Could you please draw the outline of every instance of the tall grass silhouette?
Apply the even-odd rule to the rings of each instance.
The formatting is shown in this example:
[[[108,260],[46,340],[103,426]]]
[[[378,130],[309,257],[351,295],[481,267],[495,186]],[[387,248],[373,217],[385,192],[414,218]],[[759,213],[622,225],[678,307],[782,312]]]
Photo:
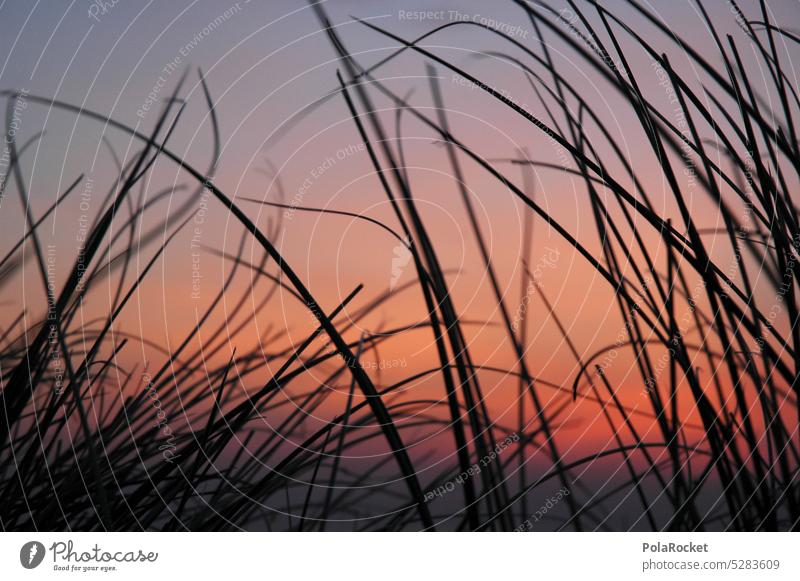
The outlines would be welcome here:
[[[369,20],[354,19],[346,28],[332,25],[323,4],[311,4],[340,68],[327,92],[283,125],[277,141],[301,125],[324,102],[339,101],[375,172],[371,177],[394,215],[390,223],[359,212],[230,195],[216,182],[221,137],[212,87],[199,75],[212,132],[212,159],[206,168],[195,168],[169,142],[186,106],[181,78],[149,133],[72,103],[6,89],[7,178],[2,184],[2,196],[19,196],[27,233],[0,258],[0,286],[10,288],[26,267],[37,271],[47,303],[25,305],[0,327],[0,467],[0,525],[5,530],[627,530],[796,530],[800,522],[799,308],[800,213],[791,193],[800,179],[800,150],[794,120],[800,110],[793,67],[785,54],[800,38],[773,21],[764,1],[758,18],[748,20],[734,0],[723,10],[698,1],[695,6],[717,49],[708,55],[636,0],[627,0],[625,17],[593,0],[559,11],[544,3],[515,0],[517,15],[535,34],[525,41],[483,21],[449,21],[414,39]],[[85,176],[77,176],[42,215],[32,213],[23,162],[42,134],[19,143],[13,125],[22,105],[67,111],[83,123],[100,123],[136,141],[136,153],[125,157],[63,285],[51,285],[40,229],[62,203],[78,192]],[[174,346],[151,345],[164,353],[160,367],[144,370],[126,368],[120,357],[132,344],[153,339],[126,333],[117,322],[189,221],[200,195],[242,228],[237,252],[210,249],[231,268],[191,331]],[[409,276],[401,279],[398,261],[387,289],[350,288],[338,304],[324,306],[277,245],[286,211],[316,214],[320,220],[361,221],[398,243]],[[443,152],[466,217],[463,233],[476,248],[497,315],[490,321],[472,321],[460,311],[442,255],[408,172],[400,127],[408,120],[425,129]],[[583,349],[574,325],[535,275],[534,227],[543,223],[573,256],[609,285],[622,330],[616,343]],[[455,75],[490,100],[498,115],[513,114],[524,129],[564,154],[564,163],[554,163],[528,147],[486,158],[469,144],[442,88],[440,70]],[[519,296],[508,289],[476,210],[465,166],[476,168],[513,194],[525,210]],[[265,314],[280,291],[306,308],[316,327],[300,342],[285,329],[267,328],[271,351],[231,348],[249,329],[233,319]],[[630,119],[623,132],[645,146],[654,163],[643,169],[630,161],[626,143],[573,78],[558,68],[553,46],[574,52],[581,70],[601,81]],[[364,355],[411,333],[426,333],[439,364],[389,384],[364,364]],[[556,220],[534,185],[538,173],[554,173],[579,185],[591,212],[592,233]],[[391,305],[398,293],[417,294],[428,313],[424,320],[375,333],[363,332],[357,322]],[[571,356],[573,372],[555,381],[541,377],[530,329],[548,326]],[[448,29],[464,29],[508,47],[452,60],[434,42]],[[481,360],[470,343],[471,327],[490,324],[501,330],[514,364],[503,368]],[[400,59],[425,68],[424,82],[414,81],[433,106],[419,106],[379,73]],[[502,61],[528,82],[526,95],[511,94],[478,77],[474,64]],[[356,26],[381,38],[390,49],[371,66],[350,50],[345,32]],[[158,160],[172,163],[189,182],[165,189],[145,203],[139,195]],[[489,376],[514,378],[514,412],[496,418],[486,383]],[[144,223],[156,201],[181,189],[189,201],[155,226]],[[582,436],[571,412],[578,404],[612,435],[606,443]],[[80,310],[104,281],[112,307],[98,320],[85,321]],[[422,434],[437,434],[449,449],[434,460],[412,449]],[[348,452],[368,444],[388,451],[357,470],[346,461]],[[421,380],[436,382],[434,400],[404,391]],[[598,464],[611,475],[598,489],[581,477]],[[733,19],[741,26],[749,46],[718,30]],[[342,404],[321,427],[312,412],[333,401]],[[266,229],[259,228],[253,209],[276,212]],[[697,73],[696,83],[672,67],[680,59]],[[692,198],[700,192],[716,215],[701,213]],[[671,50],[656,49],[651,30],[660,31]],[[571,452],[580,439],[594,451],[580,457]],[[380,487],[369,484],[373,472],[391,474]],[[396,116],[396,125],[387,124],[386,102]],[[522,306],[536,303],[543,317]],[[243,291],[233,282],[250,277]]]

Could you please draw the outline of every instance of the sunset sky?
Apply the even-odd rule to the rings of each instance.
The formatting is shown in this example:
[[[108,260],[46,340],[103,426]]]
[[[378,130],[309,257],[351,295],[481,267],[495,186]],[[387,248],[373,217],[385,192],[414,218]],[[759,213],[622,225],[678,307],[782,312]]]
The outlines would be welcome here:
[[[4,4],[0,21],[0,88],[55,99],[106,115],[149,135],[182,74],[188,73],[180,95],[187,107],[166,146],[205,175],[213,155],[213,126],[197,70],[204,74],[219,122],[221,155],[212,179],[264,232],[328,313],[361,283],[365,287],[337,321],[354,343],[362,333],[388,332],[426,320],[426,310],[413,261],[402,262],[402,243],[376,224],[346,216],[303,212],[300,208],[320,208],[362,214],[403,235],[341,93],[335,73],[344,69],[312,9],[301,1],[98,2]],[[221,366],[236,351],[257,350],[266,356],[302,344],[317,322],[292,293],[278,289],[264,309],[253,315],[275,284],[256,277],[246,266],[260,264],[264,252],[225,209],[174,163],[161,156],[132,196],[151,204],[139,222],[127,281],[131,283],[182,219],[191,220],[172,241],[114,327],[117,337],[141,337],[120,354],[120,361],[138,373],[156,368],[191,332],[232,271],[231,257],[243,242],[243,265],[209,322],[191,341],[212,348],[209,362]],[[543,291],[585,359],[625,336],[614,289],[542,218],[534,217],[532,245],[525,251],[524,224],[531,211],[512,191],[463,155],[458,160],[511,317],[518,317],[524,304],[527,329],[526,360],[548,410],[568,401],[579,367],[539,294]],[[440,64],[408,50],[373,75],[425,115],[436,118],[426,65],[433,65],[454,135],[506,174],[596,257],[603,253],[583,178],[554,168],[511,165],[524,152],[533,160],[579,169],[552,141],[512,110]],[[402,149],[404,170],[461,318],[471,355],[477,364],[516,372],[516,362],[445,147],[434,132],[398,109],[374,87],[369,91],[395,153]],[[28,100],[21,115],[18,145],[43,130],[44,134],[22,158],[22,170],[35,220],[83,173],[77,189],[46,221],[38,234],[43,245],[52,245],[56,288],[67,278],[87,224],[95,220],[119,170],[140,152],[141,142],[112,127]],[[445,22],[490,18],[540,55],[540,46],[531,23],[513,2],[478,2],[328,0],[324,5],[349,50],[365,68],[390,55],[399,45],[354,19],[359,18],[411,40]],[[628,103],[555,33],[542,29],[556,68],[579,88],[639,176],[658,213],[684,228],[652,148]],[[424,40],[425,48],[475,75],[548,124],[555,98],[500,51],[531,64],[524,52],[477,26],[451,27]],[[395,333],[362,357],[370,378],[383,387],[438,365],[431,331],[424,327]],[[567,458],[577,458],[614,442],[584,380],[580,399],[561,416],[556,436]],[[4,287],[0,310],[3,327],[25,307],[28,327],[44,315],[44,286],[28,247],[23,274]],[[693,4],[657,2],[650,9],[721,68],[713,40]],[[622,0],[603,3],[669,55],[672,65],[693,88],[709,82],[670,41]],[[499,423],[516,430],[519,378],[488,370],[479,373],[487,404]],[[651,58],[627,35],[619,33],[626,56],[646,96],[670,115],[671,105]],[[0,166],[7,186],[0,204],[3,255],[29,228],[6,160]],[[648,408],[640,377],[628,350],[607,367],[607,375],[629,408]],[[686,175],[679,175],[692,214],[705,229],[724,225],[713,200]],[[116,291],[116,274],[95,284],[80,314],[87,328],[110,308]],[[319,409],[309,410],[310,432],[342,409],[349,389],[349,376],[336,377],[333,394]],[[584,121],[609,172],[624,186],[633,185],[594,122]],[[420,429],[421,445],[412,455],[452,459],[451,438]],[[427,375],[409,385],[404,395],[441,402],[445,396],[439,376]],[[663,272],[667,258],[659,235],[638,217],[636,225]],[[242,381],[241,392],[258,388],[285,359],[276,356]],[[798,22],[800,8],[795,0],[770,2],[774,22]],[[723,235],[710,253],[724,273],[735,269],[735,260]],[[598,189],[633,249],[634,237],[609,189]],[[721,34],[744,38],[732,14],[719,7],[715,20]],[[599,462],[587,479],[601,482],[621,464],[617,459]],[[774,292],[756,277],[753,292],[766,311],[775,301]],[[126,206],[116,224],[119,252],[129,246]],[[742,52],[754,84],[767,77],[747,47]],[[522,287],[524,253],[541,290]],[[680,400],[690,434],[697,415],[689,396]],[[353,317],[370,302],[391,291],[390,298],[363,318]],[[309,371],[306,383],[321,382],[333,364]],[[364,454],[388,454],[384,444],[370,441]],[[683,331],[689,341],[700,341],[700,332],[688,324]],[[295,206],[295,211],[266,206],[244,198]],[[644,433],[654,420],[633,413]],[[797,44],[781,46],[782,53],[797,57]],[[714,369],[699,373],[710,390]],[[550,461],[544,454],[530,466],[543,469]],[[782,314],[773,324],[784,333],[788,324]],[[430,414],[444,418],[444,407],[431,406]],[[244,330],[231,341],[226,336],[241,324]],[[786,60],[787,74],[796,79],[791,59]],[[553,87],[543,67],[533,69]],[[278,275],[273,260],[265,271]],[[666,351],[653,347],[656,361]]]

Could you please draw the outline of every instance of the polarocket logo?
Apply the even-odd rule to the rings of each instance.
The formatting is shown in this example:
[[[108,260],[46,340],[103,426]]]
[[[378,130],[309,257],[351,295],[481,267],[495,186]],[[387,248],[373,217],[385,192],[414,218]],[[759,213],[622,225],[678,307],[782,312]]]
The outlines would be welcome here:
[[[23,545],[20,551],[20,561],[23,567],[27,569],[33,569],[40,565],[45,556],[45,548],[42,543],[35,541],[30,541]]]

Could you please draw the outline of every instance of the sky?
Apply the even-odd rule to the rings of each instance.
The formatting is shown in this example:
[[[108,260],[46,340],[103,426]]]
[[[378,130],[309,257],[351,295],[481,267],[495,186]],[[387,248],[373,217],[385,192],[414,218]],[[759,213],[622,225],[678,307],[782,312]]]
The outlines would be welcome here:
[[[27,2],[19,0],[0,3],[0,89],[47,97],[106,115],[146,134],[153,130],[161,108],[186,73],[180,96],[187,106],[167,146],[205,174],[213,157],[214,128],[199,76],[202,70],[218,120],[221,152],[213,180],[263,229],[326,310],[331,310],[360,283],[365,287],[343,320],[392,287],[392,299],[353,326],[351,336],[405,326],[424,319],[425,305],[417,288],[403,289],[416,276],[396,238],[373,223],[348,217],[266,207],[260,201],[361,213],[401,232],[344,99],[338,93],[337,70],[344,70],[311,8],[302,1],[177,1],[169,3],[118,1]],[[174,239],[117,327],[169,348],[178,345],[229,274],[232,265],[218,254],[236,252],[244,231],[218,202],[200,193],[176,164],[159,158],[135,197],[153,201],[136,232],[154,232],[154,240],[136,251],[133,272],[139,272],[177,224],[163,220],[190,217],[190,223]],[[514,361],[447,154],[436,135],[373,90],[374,103],[387,128],[390,147],[403,149],[406,174],[469,333],[470,348],[485,364],[513,368]],[[77,190],[46,222],[42,242],[55,245],[55,279],[61,282],[71,268],[85,222],[96,217],[121,164],[131,161],[141,146],[121,130],[28,100],[20,119],[19,143],[44,130],[22,162],[33,216],[39,216],[82,174]],[[594,253],[600,248],[582,180],[558,171],[536,169],[529,174],[506,161],[525,151],[534,159],[560,165],[564,152],[510,110],[440,63],[433,66],[455,133],[485,159],[495,161],[551,215]],[[541,48],[531,24],[513,2],[459,2],[329,0],[323,3],[350,51],[366,66],[394,52],[399,44],[350,17],[361,18],[409,40],[456,19],[482,22],[484,18],[539,54]],[[614,342],[622,331],[612,288],[543,220],[535,219],[529,266],[583,353],[590,353]],[[476,165],[462,160],[466,187],[514,317],[530,297],[521,282],[526,208],[514,194]],[[606,121],[629,162],[648,178],[647,191],[663,215],[678,217],[643,133],[617,92],[587,66],[565,42],[547,29],[544,36],[558,66]],[[524,73],[498,51],[522,58],[522,51],[472,25],[445,30],[425,40],[426,48],[476,75],[546,121],[548,113]],[[233,289],[251,296],[245,309],[234,315],[248,330],[214,356],[227,360],[234,346],[251,347],[279,328],[285,329],[282,345],[302,342],[315,321],[288,292],[278,292],[267,310],[251,316],[269,286],[240,277]],[[537,377],[570,387],[577,365],[540,300],[528,311],[530,356]],[[437,357],[429,333],[418,330],[399,334],[370,357],[386,382],[433,365]],[[376,77],[426,114],[435,115],[425,57],[407,52],[376,71]],[[692,2],[654,2],[649,7],[703,54],[714,55],[714,43]],[[669,52],[674,67],[693,87],[708,80],[622,0],[603,4],[648,33],[648,40]],[[41,312],[42,284],[30,260],[11,297],[0,306],[3,320],[23,306]],[[0,204],[0,248],[10,247],[27,229],[17,188],[8,187]],[[665,106],[668,99],[647,56],[624,34],[621,43],[649,97]],[[517,397],[514,377],[487,379],[491,404],[510,415]],[[86,321],[107,309],[114,294],[110,279],[97,285],[85,313]],[[706,227],[720,226],[718,214],[704,192],[688,188],[691,211],[707,216]],[[800,3],[789,0],[769,2],[776,23],[800,23]],[[729,3],[719,2],[713,13],[722,31],[743,40]],[[139,369],[164,355],[144,344],[128,357]],[[628,364],[611,371],[640,398]],[[244,260],[258,264],[262,254],[251,238],[244,239]],[[216,318],[229,330],[235,301],[226,301]],[[593,412],[580,405],[574,415],[578,423],[591,421]],[[754,80],[763,74],[745,48],[744,56]],[[718,258],[725,271],[733,258],[721,248]],[[565,3],[553,3],[552,9],[571,19]],[[440,386],[420,382],[420,389],[438,393]],[[178,185],[183,188],[160,198],[159,192]],[[621,164],[611,159],[608,167],[619,175]],[[796,57],[796,47],[783,45],[780,50]],[[268,352],[278,347],[266,340],[260,347]]]

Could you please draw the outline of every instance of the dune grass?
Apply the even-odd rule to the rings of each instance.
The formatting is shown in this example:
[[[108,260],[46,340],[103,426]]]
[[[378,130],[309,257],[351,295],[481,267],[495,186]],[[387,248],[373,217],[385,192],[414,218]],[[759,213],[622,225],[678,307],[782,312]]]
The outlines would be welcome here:
[[[139,152],[118,168],[118,176],[64,285],[51,290],[38,230],[84,179],[78,175],[41,216],[32,214],[21,161],[40,134],[18,146],[8,129],[9,177],[2,187],[18,194],[28,232],[5,252],[0,263],[0,285],[8,286],[32,260],[48,299],[39,312],[23,311],[0,327],[0,459],[0,525],[5,530],[332,530],[514,530],[530,519],[549,484],[569,492],[536,526],[561,531],[636,527],[657,530],[796,530],[800,524],[800,384],[799,301],[800,213],[791,193],[800,180],[800,148],[794,123],[800,104],[782,47],[800,40],[773,22],[764,2],[758,20],[743,21],[750,47],[718,32],[717,9],[697,3],[718,53],[704,55],[636,0],[627,1],[629,10],[661,32],[674,52],[661,50],[617,14],[595,1],[568,2],[574,20],[543,3],[515,0],[518,15],[536,34],[526,42],[476,22],[449,22],[415,39],[364,20],[358,24],[394,48],[371,67],[358,62],[320,4],[312,7],[341,64],[331,91],[284,125],[283,134],[293,130],[321,103],[338,99],[369,157],[376,186],[392,207],[392,224],[362,214],[304,205],[295,209],[330,220],[359,219],[408,246],[414,280],[365,303],[359,285],[336,305],[323,306],[275,245],[281,220],[262,231],[247,210],[257,203],[284,211],[285,201],[232,198],[213,179],[219,163],[220,133],[212,92],[200,75],[212,130],[214,156],[206,169],[195,169],[169,142],[182,116],[182,77],[149,134],[95,112],[46,97],[6,91],[8,128],[18,100],[71,113],[85,123],[101,123],[136,140]],[[147,337],[126,336],[116,322],[191,216],[192,205],[204,191],[242,228],[237,254],[214,251],[231,266],[228,275],[189,334],[140,382],[140,372],[118,364],[119,353]],[[405,169],[400,115],[427,129],[442,146],[468,222],[463,230],[476,246],[497,312],[515,366],[500,369],[479,360],[470,347],[470,327],[451,291],[448,270]],[[582,352],[557,307],[531,272],[532,231],[541,222],[610,287],[625,334],[618,343]],[[526,212],[520,302],[532,283],[547,318],[513,317],[519,307],[497,270],[464,175],[466,165],[480,169],[515,196]],[[566,151],[570,166],[557,165],[523,149],[485,159],[462,138],[438,79],[438,69],[458,74],[529,129],[533,143],[544,138]],[[204,346],[195,340],[224,305],[229,319],[245,313],[255,294],[253,316],[265,313],[279,290],[300,303],[319,325],[299,344],[282,329],[270,329],[273,352],[230,350],[229,345],[248,327],[237,324]],[[638,123],[625,128],[650,149],[666,201],[653,191],[654,176],[641,174],[595,103],[555,64],[554,41],[566,47],[621,101]],[[429,334],[439,365],[386,386],[361,365],[365,353],[409,331]],[[555,218],[535,193],[535,172],[557,172],[582,185],[599,251]],[[134,197],[158,159],[174,163],[188,180],[156,195],[190,191],[189,204],[141,234],[151,204]],[[362,333],[354,323],[389,303],[396,292],[419,293],[427,319],[386,333]],[[555,382],[540,377],[528,329],[553,324],[574,361],[576,372]],[[585,457],[570,456],[562,425],[577,404],[588,405],[613,438]],[[419,107],[380,78],[379,71],[403,54],[426,67],[432,107]],[[508,51],[488,51],[455,63],[424,42],[455,26],[507,44]],[[364,487],[369,475],[349,470],[344,455],[365,442],[379,443],[389,451],[370,468],[395,473],[397,486]],[[519,382],[514,426],[492,417],[483,378],[495,373]],[[469,67],[490,58],[509,63],[528,83],[530,94],[510,95],[481,80]],[[447,435],[451,460],[431,464],[408,451],[417,429],[436,429]],[[77,313],[101,280],[114,281],[113,307],[102,320],[86,323]],[[631,361],[626,386],[637,385],[644,405],[631,407],[603,362],[612,349]],[[331,398],[327,383],[346,385],[343,409],[319,428],[305,415]],[[585,468],[605,459],[617,464],[615,485],[594,490],[579,480]],[[721,226],[710,230],[687,192],[686,175],[716,209]],[[437,382],[438,400],[397,399],[405,386],[424,378]],[[192,417],[188,429],[171,431],[152,419],[155,401],[165,418]],[[688,59],[701,76],[699,88],[672,67],[679,58]],[[767,86],[755,86],[743,56],[758,58]],[[390,128],[376,106],[376,98],[394,104],[398,126]],[[431,493],[457,478],[458,484],[441,502],[431,502]],[[652,97],[653,87],[668,87],[673,100],[668,108]],[[370,501],[383,508],[379,516],[364,516],[357,507]],[[255,281],[240,296],[231,295],[240,275]],[[131,281],[131,261],[146,248],[148,257]],[[499,453],[509,432],[520,436],[512,453]],[[651,64],[645,71],[634,67],[630,45]],[[296,407],[280,395],[289,387],[302,390]],[[246,239],[261,249],[256,261],[245,259]],[[282,419],[268,430],[258,420],[267,413]],[[616,513],[622,502],[631,513],[621,525]],[[309,386],[310,369],[327,379]],[[720,266],[718,256],[733,255],[732,267]],[[244,394],[246,379],[262,387]],[[548,469],[529,461],[546,455]],[[62,372],[53,369],[54,355],[65,364]],[[459,478],[478,463],[476,477]],[[324,335],[333,350],[318,347]]]

